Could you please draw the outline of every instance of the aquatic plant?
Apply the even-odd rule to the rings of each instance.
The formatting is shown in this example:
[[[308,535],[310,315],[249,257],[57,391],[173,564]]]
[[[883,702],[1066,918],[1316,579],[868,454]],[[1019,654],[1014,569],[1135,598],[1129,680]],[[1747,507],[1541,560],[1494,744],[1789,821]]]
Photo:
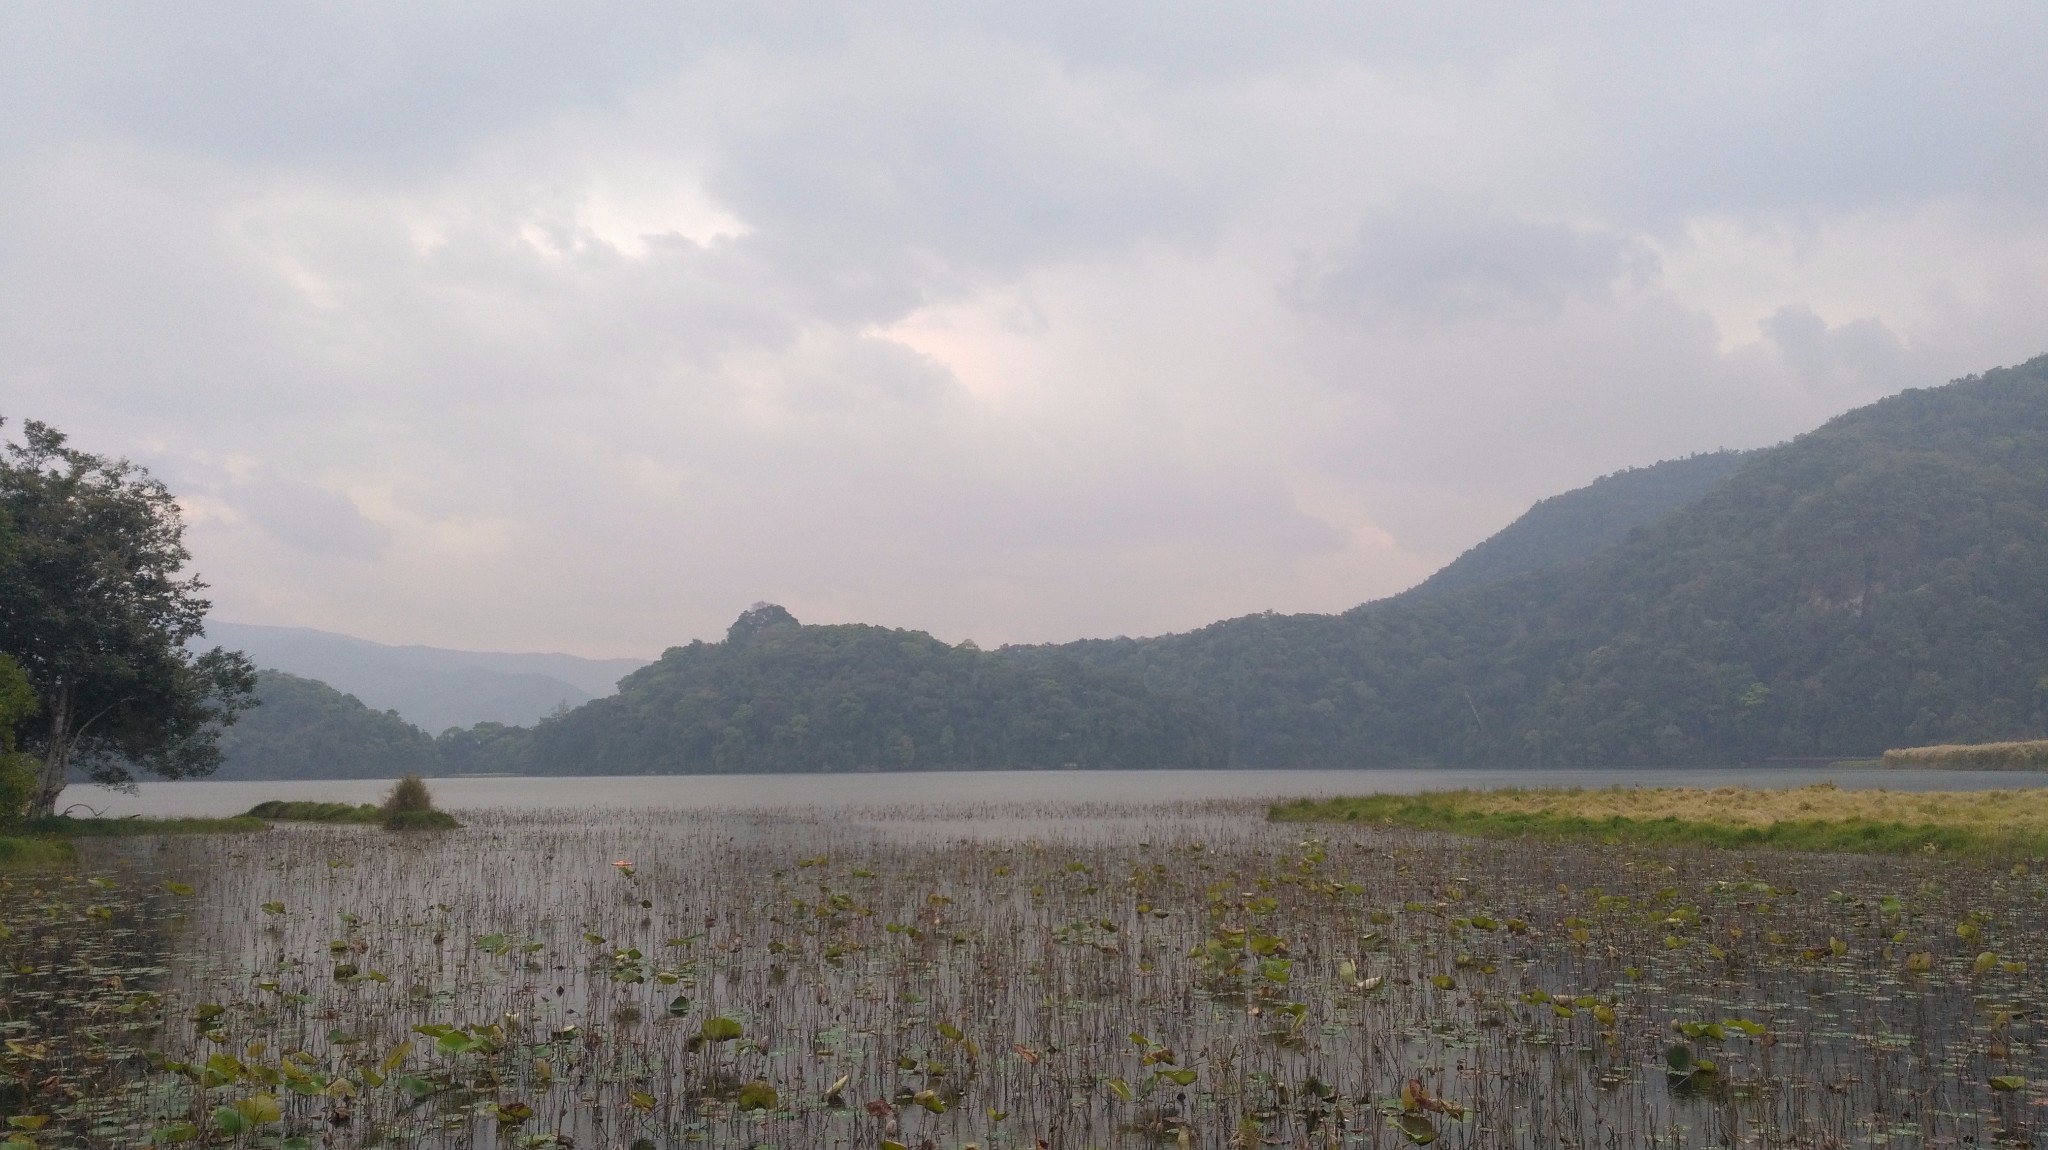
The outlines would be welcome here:
[[[942,808],[857,814],[630,812],[487,815],[450,834],[392,839],[321,824],[265,836],[88,841],[79,870],[0,888],[0,1014],[7,1026],[0,1112],[44,1122],[21,1135],[45,1147],[185,1142],[244,1145],[580,1146],[1061,1147],[1280,1145],[1552,1146],[1954,1144],[2032,1137],[2048,1079],[2038,964],[2048,960],[2048,891],[2038,867],[1935,856],[1739,855],[1714,850],[1566,841],[1543,849],[1368,825],[1270,825],[1253,806]]]

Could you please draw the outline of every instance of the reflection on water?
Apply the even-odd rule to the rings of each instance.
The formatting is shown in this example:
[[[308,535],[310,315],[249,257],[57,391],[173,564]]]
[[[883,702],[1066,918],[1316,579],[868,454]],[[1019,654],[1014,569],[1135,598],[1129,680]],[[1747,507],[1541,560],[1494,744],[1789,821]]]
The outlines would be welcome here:
[[[1983,790],[2043,785],[2041,773],[1807,768],[1637,769],[982,772],[691,776],[435,778],[431,784],[440,806],[456,810],[525,810],[595,808],[624,810],[825,807],[910,808],[936,803],[1047,802],[1114,803],[1290,798],[1450,789],[1544,786],[1797,786],[1831,780],[1848,789]],[[268,799],[373,802],[389,789],[389,780],[149,782],[132,795],[84,785],[67,788],[61,799],[113,815],[220,815],[237,813]]]

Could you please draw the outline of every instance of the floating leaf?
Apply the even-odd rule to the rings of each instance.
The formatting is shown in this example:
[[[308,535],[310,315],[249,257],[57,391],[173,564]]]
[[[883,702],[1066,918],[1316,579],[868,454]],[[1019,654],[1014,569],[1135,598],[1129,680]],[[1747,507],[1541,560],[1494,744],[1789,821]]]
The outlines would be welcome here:
[[[742,1112],[773,1110],[778,1104],[778,1094],[774,1087],[765,1081],[755,1080],[743,1086],[738,1094],[737,1107]]]
[[[2011,1075],[1990,1077],[1989,1083],[1994,1090],[2005,1092],[2018,1091],[2026,1085],[2026,1080],[2023,1076]]]
[[[687,1015],[692,1008],[692,1002],[687,996],[678,995],[669,1002],[667,1010],[671,1016],[680,1016]]]
[[[279,1121],[282,1116],[281,1108],[275,1096],[266,1093],[253,1095],[237,1101],[233,1104],[236,1111],[251,1126],[261,1126]]]
[[[162,884],[165,890],[174,895],[182,897],[189,896],[194,893],[194,888],[190,885],[182,882],[168,881]]]
[[[723,1016],[714,1016],[705,1020],[700,1029],[700,1037],[706,1042],[722,1042],[734,1040],[742,1037],[744,1030],[739,1021]]]
[[[1417,1113],[1403,1113],[1397,1120],[1398,1129],[1414,1144],[1425,1145],[1432,1143],[1437,1139],[1438,1133],[1433,1123],[1424,1115]]]
[[[652,1095],[645,1092],[636,1091],[629,1093],[628,1103],[635,1108],[644,1112],[650,1112],[654,1107],[656,1101]]]

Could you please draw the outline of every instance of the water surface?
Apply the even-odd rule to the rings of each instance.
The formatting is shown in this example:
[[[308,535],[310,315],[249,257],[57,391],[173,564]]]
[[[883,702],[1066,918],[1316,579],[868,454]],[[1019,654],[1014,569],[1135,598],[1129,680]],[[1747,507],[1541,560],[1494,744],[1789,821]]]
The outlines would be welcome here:
[[[1731,768],[1115,771],[1023,771],[644,776],[443,778],[430,781],[439,805],[452,810],[891,808],[1051,802],[1117,804],[1277,799],[1475,788],[1554,786],[1724,786],[1789,787],[1831,781],[1844,788],[1916,791],[2010,789],[2043,785],[2043,775],[2031,772],[1739,767]],[[239,813],[264,800],[372,802],[390,788],[390,780],[144,782],[131,795],[91,786],[68,787],[60,800],[109,815],[203,816]]]

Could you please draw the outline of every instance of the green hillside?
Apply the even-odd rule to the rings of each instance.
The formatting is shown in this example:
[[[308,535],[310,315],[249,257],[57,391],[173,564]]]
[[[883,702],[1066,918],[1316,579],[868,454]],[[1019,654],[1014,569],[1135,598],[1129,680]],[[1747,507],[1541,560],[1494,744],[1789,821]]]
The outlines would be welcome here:
[[[1473,547],[1397,600],[1474,587],[1584,558],[1623,541],[1633,530],[1650,525],[1697,501],[1736,470],[1747,453],[1722,450],[1626,470],[1601,478],[1585,487],[1542,500],[1506,528]]]
[[[435,739],[314,682],[266,673],[261,706],[231,732],[225,777],[445,773],[609,774],[909,769],[1701,764],[1803,757],[1874,757],[1888,747],[2038,738],[2048,735],[2048,359],[1886,399],[1770,450],[1700,456],[1618,474],[1545,502],[1414,590],[1337,615],[1247,616],[1179,635],[985,651],[871,625],[809,626],[766,604],[740,617],[724,641],[676,647],[623,681],[619,692],[528,728],[486,723]]]
[[[410,773],[434,773],[438,765],[433,739],[392,712],[379,712],[321,682],[271,670],[258,671],[256,695],[260,702],[222,735],[223,764],[212,777],[220,779],[284,779],[393,778]]]
[[[1330,766],[1411,763],[1512,764],[1680,764],[1807,756],[1873,756],[1890,746],[2037,737],[2048,731],[2048,356],[1939,388],[1910,391],[1845,415],[1782,446],[1754,453],[1695,502],[1587,558],[1497,582],[1363,607],[1339,616],[1255,616],[1181,635],[1005,651],[1021,663],[1054,656],[1132,675],[1223,717],[1235,766]]]
[[[1026,665],[966,646],[949,646],[919,632],[864,626],[802,626],[781,607],[762,605],[740,616],[724,641],[669,649],[659,661],[623,679],[619,693],[538,725],[524,741],[487,731],[482,749],[452,731],[441,742],[469,756],[459,770],[489,767],[543,774],[699,773],[797,771],[1206,767],[1222,765],[1220,729],[1189,703],[1153,693],[1120,673],[1081,666],[1055,656]]]

